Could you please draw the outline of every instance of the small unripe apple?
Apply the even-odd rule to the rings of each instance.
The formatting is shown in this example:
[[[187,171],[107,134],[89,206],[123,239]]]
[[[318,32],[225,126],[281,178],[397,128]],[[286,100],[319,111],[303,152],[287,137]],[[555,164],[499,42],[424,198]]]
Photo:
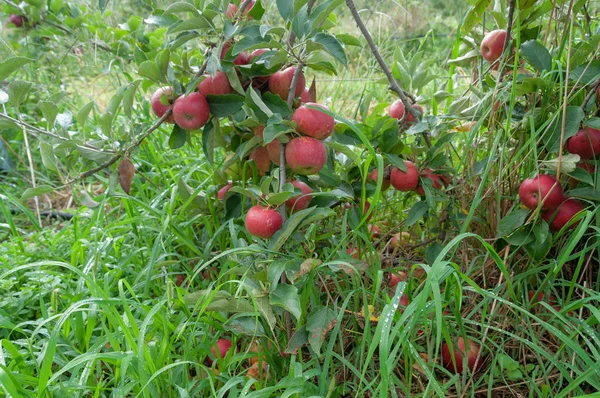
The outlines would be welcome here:
[[[302,175],[311,175],[316,174],[322,169],[326,162],[327,158],[327,152],[324,144],[320,141],[311,137],[298,137],[289,141],[285,149],[285,156],[287,164],[295,173]]]
[[[600,152],[600,130],[588,127],[581,129],[573,136],[568,139],[566,144],[567,150],[571,153],[579,155],[581,159],[594,159]]]
[[[171,108],[174,100],[173,95],[172,88],[168,86],[159,88],[155,91],[151,98],[151,107],[156,116],[162,117],[167,110]],[[173,114],[171,114],[166,120],[167,123],[175,123]],[[161,102],[161,96],[165,103]]]
[[[236,65],[245,65],[249,63],[249,57],[248,53],[244,51],[239,54],[233,62]],[[226,55],[229,50],[231,46],[231,42],[227,42],[223,44],[223,46],[220,58],[223,60],[225,59]]]
[[[237,13],[238,12],[238,8],[236,4],[230,3],[227,8],[226,12],[226,16],[230,19],[233,19]],[[247,15],[251,9],[252,9],[255,4],[254,0],[250,2],[250,3],[244,11],[243,15]],[[249,15],[247,19],[252,19]]]
[[[256,205],[249,209],[246,215],[245,222],[246,228],[251,235],[262,238],[267,239],[271,238],[283,225],[283,220],[279,212],[273,209],[259,205]]]
[[[475,362],[481,348],[471,340],[467,340],[466,345],[463,338],[461,336],[451,348],[445,341],[442,345],[442,361],[445,368],[454,373],[462,373],[463,369],[463,359],[466,354],[467,358],[468,368],[473,372],[480,368],[482,364],[481,358],[476,369],[475,368]],[[454,352],[454,364],[452,354],[452,347]],[[468,346],[468,353],[466,350],[466,346]]]
[[[215,77],[209,76],[211,75],[206,75],[206,78],[199,84],[198,89],[199,93],[205,96],[210,95],[220,95],[231,94],[233,90],[229,82],[226,74],[221,71],[217,71]]]
[[[227,352],[231,349],[232,343],[230,340],[226,339],[219,339],[216,344],[216,346],[211,347],[211,351],[214,357],[218,359],[223,358],[226,356]],[[213,362],[213,359],[209,357],[207,357],[207,361],[211,366]]]
[[[218,194],[218,198],[219,200],[223,200],[225,196],[226,193],[231,189],[233,185],[232,183],[228,183],[228,184],[219,189]]]
[[[266,175],[270,169],[271,162],[267,148],[260,146],[255,149],[250,153],[249,158],[255,162],[260,176]]]
[[[411,161],[405,160],[404,163],[406,170],[405,172],[396,167],[392,167],[390,178],[391,185],[397,190],[406,192],[413,190],[418,186],[419,178],[419,174],[417,166]]]
[[[269,91],[274,94],[279,95],[286,102],[288,97],[288,92],[291,86],[296,67],[292,66],[274,73],[269,79]],[[301,73],[295,89],[295,97],[299,97],[302,93],[306,85],[305,75]]]
[[[558,206],[557,210],[548,210],[541,213],[542,217],[545,221],[550,222],[549,229],[553,232],[558,232],[576,216],[580,212],[585,208],[581,202],[576,199],[568,198]],[[571,229],[576,227],[580,220],[570,226]]]
[[[302,104],[294,113],[291,119],[297,123],[297,131],[302,134],[321,140],[325,139],[331,135],[334,129],[335,122],[333,117],[316,109],[311,109]],[[310,102],[305,105],[318,107],[330,112],[329,107]]]
[[[423,107],[417,104],[414,104],[413,107],[416,110],[420,113],[421,117],[423,116],[424,112],[424,111]],[[407,123],[411,123],[415,122],[415,119],[413,115],[409,112],[406,117],[406,121]]]
[[[173,113],[174,119],[178,126],[185,130],[190,131],[197,130],[206,124],[210,117],[210,110],[209,105],[205,98],[201,93],[193,92],[185,96],[178,97],[173,104]]]
[[[292,197],[286,201],[286,208],[292,212],[296,212],[308,208],[309,205],[312,199],[311,195],[312,191],[310,187],[304,182],[299,180],[291,181],[291,183],[294,187],[301,190],[302,194]]]
[[[495,61],[501,57],[506,39],[507,35],[506,30],[498,29],[489,32],[484,38],[480,46],[480,50],[482,57],[491,63]]]
[[[367,178],[372,181],[376,184],[378,180],[378,169],[374,169],[369,173]],[[380,190],[385,191],[389,188],[391,184],[390,179],[386,179],[384,175],[384,177],[382,180],[382,186]]]
[[[540,174],[533,178],[524,180],[519,189],[519,197],[522,203],[529,209],[536,209],[539,203],[544,202],[541,206],[541,210],[552,210],[557,208],[564,200],[564,193],[562,187],[552,175]]]
[[[15,26],[19,28],[23,26],[24,21],[24,17],[19,15],[13,14],[11,14],[10,17],[10,22],[14,24]]]
[[[403,102],[399,99],[392,103],[388,109],[388,115],[393,118],[400,120],[404,117],[405,109]]]

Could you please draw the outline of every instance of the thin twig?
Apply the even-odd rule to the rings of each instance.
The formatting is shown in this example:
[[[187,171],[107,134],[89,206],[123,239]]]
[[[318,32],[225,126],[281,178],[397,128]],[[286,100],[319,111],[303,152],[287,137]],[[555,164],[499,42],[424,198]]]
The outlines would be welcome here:
[[[418,111],[413,107],[411,102],[408,100],[407,96],[396,80],[379,52],[377,47],[373,40],[372,36],[360,17],[353,0],[346,0],[346,3],[356,23],[366,40],[370,48],[380,67],[386,76],[390,84],[390,89],[396,93],[404,105],[407,112],[411,114],[416,121],[420,121],[421,117]],[[428,146],[430,147],[431,143],[427,133],[424,133],[423,136]]]
[[[581,107],[582,109],[586,109],[585,108],[593,96],[597,91],[600,87],[600,79],[595,82],[590,91],[586,96]]]

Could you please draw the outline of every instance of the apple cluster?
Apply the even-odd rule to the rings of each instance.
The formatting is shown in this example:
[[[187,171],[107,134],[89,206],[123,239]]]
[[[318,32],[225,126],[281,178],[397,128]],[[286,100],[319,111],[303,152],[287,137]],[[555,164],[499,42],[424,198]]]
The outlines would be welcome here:
[[[565,197],[563,188],[556,178],[550,175],[544,174],[539,174],[533,178],[525,179],[520,186],[519,191],[519,197],[521,202],[529,209],[534,210],[540,207],[542,218],[550,223],[549,226],[551,231],[555,232],[560,230],[574,218],[580,211],[584,210],[583,204],[576,199]],[[575,227],[577,223],[572,223],[571,228]]]
[[[405,171],[403,171],[397,167],[391,166],[389,174],[384,172],[382,184],[382,191],[386,190],[392,185],[396,190],[404,192],[414,191],[421,196],[426,196],[421,182],[422,179],[427,179],[431,181],[431,186],[435,189],[441,189],[450,182],[446,177],[436,173],[432,168],[425,168],[419,171],[415,163],[404,159]],[[373,169],[368,175],[368,179],[377,182],[379,174],[377,169]]]

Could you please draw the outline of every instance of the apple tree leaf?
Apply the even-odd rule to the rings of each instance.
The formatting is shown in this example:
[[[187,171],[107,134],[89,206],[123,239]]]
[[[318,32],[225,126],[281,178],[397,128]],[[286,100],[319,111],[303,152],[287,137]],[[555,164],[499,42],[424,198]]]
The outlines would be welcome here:
[[[283,308],[296,318],[296,321],[299,321],[302,314],[301,304],[299,295],[298,290],[295,286],[287,284],[283,284],[279,283],[274,291],[270,295],[270,305],[277,306]]]
[[[308,333],[308,341],[311,348],[317,355],[320,355],[320,350],[322,345],[325,340],[326,334],[337,324],[337,317],[334,311],[326,307],[318,307],[312,311],[308,317],[306,325],[306,329]]]
[[[521,50],[524,57],[532,67],[534,67],[537,71],[541,72],[545,70],[549,72],[552,68],[552,57],[548,50],[540,43],[535,40],[529,40],[521,45]]]
[[[176,149],[180,148],[186,143],[187,137],[187,132],[180,127],[176,124],[175,124],[171,133],[169,140],[169,145],[171,149]]]
[[[118,175],[119,183],[124,191],[129,195],[132,181],[135,173],[135,168],[131,160],[126,156],[124,156],[119,165],[117,169],[118,171]]]

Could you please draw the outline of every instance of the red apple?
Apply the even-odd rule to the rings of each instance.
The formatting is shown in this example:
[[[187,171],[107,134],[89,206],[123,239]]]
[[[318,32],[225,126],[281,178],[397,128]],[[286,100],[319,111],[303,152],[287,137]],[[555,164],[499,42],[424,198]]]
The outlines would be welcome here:
[[[390,247],[393,249],[397,249],[404,245],[411,239],[411,235],[407,232],[401,232],[403,233],[398,233],[394,234],[390,240]]]
[[[21,16],[15,14],[11,14],[10,17],[10,22],[14,24],[17,27],[22,27],[24,22],[24,18]]]
[[[424,111],[423,107],[417,104],[414,104],[413,107],[416,110],[420,113],[421,117],[423,116],[424,112]],[[415,122],[415,119],[411,113],[409,112],[406,117],[406,121],[407,123],[411,123]]]
[[[266,148],[267,148],[270,160],[276,165],[280,165],[280,141],[277,139],[275,139],[268,144],[267,144]]]
[[[219,200],[223,200],[225,196],[226,193],[231,189],[233,185],[232,183],[228,183],[228,184],[219,189],[218,194],[218,198]]]
[[[210,109],[208,103],[203,95],[197,92],[193,92],[186,96],[182,96],[176,99],[173,105],[173,113],[174,119],[178,126],[185,130],[191,131],[199,129],[207,123],[210,117]]]
[[[283,221],[279,212],[273,209],[259,205],[256,205],[249,209],[246,215],[245,222],[246,228],[251,235],[262,238],[267,239],[271,238],[283,225]]]
[[[397,190],[406,192],[413,190],[418,186],[419,180],[419,174],[417,166],[412,162],[404,159],[404,163],[406,168],[405,172],[396,167],[392,167],[390,178],[391,185]]]
[[[257,148],[250,153],[249,158],[255,162],[260,176],[265,175],[269,172],[270,168],[271,162],[267,148],[261,146]]]
[[[399,99],[394,102],[391,105],[388,110],[388,115],[393,118],[400,120],[403,118],[405,111],[405,107],[403,103],[400,99]]]
[[[201,94],[205,96],[210,95],[222,95],[229,94],[233,92],[232,88],[225,73],[221,71],[217,71],[215,77],[206,74],[206,78],[198,85],[198,90]]]
[[[363,215],[365,215],[369,212],[370,206],[371,208],[370,202],[366,201],[364,204]],[[367,220],[368,222],[372,218],[373,214],[372,212],[368,217]]]
[[[253,61],[254,58],[258,57],[263,54],[269,51],[269,49],[255,49],[249,56],[249,61]]]
[[[376,185],[378,178],[378,171],[379,170],[375,169],[369,173],[367,178],[370,180],[374,181]],[[386,179],[384,175],[384,177],[382,181],[382,186],[380,190],[385,191],[389,188],[391,184],[390,179]]]
[[[173,95],[172,88],[168,86],[159,88],[155,91],[151,98],[151,107],[156,116],[162,117],[167,110],[170,109],[174,100]],[[175,123],[173,114],[171,114],[166,120],[167,123]],[[161,102],[161,96],[164,99]]]
[[[400,305],[405,307],[409,305],[410,301],[406,293],[403,293],[403,294],[400,299],[399,303]]]
[[[291,211],[294,212],[306,209],[309,205],[312,199],[311,195],[312,191],[310,187],[305,183],[299,180],[294,180],[291,184],[296,188],[301,190],[302,194],[292,197],[286,201],[286,208]]]
[[[296,130],[300,133],[320,140],[324,140],[331,135],[334,129],[335,122],[333,117],[316,109],[311,109],[302,104],[293,114],[292,118],[297,124]],[[311,102],[305,104],[318,107],[330,112],[328,107]]]
[[[434,173],[432,169],[426,168],[420,173],[420,177],[424,179],[429,179],[431,182],[431,186],[435,189],[441,189],[444,184],[444,179],[438,174]],[[424,189],[420,183],[414,191],[421,196],[425,196]]]
[[[545,221],[550,222],[549,229],[554,232],[559,231],[575,217],[575,215],[585,209],[582,203],[576,199],[568,198],[558,206],[557,210],[548,210],[541,213],[542,217]],[[580,222],[578,221],[570,226],[571,230]]]
[[[311,100],[309,90],[309,88],[305,88],[300,97],[300,102],[303,103],[316,102],[313,100]]]
[[[288,97],[288,92],[291,86],[296,67],[292,66],[274,73],[269,79],[269,91],[274,94],[279,95],[286,102]],[[301,95],[306,85],[306,81],[303,73],[301,73],[295,91],[295,98]]]
[[[398,275],[394,273],[390,275],[388,282],[388,287],[393,288],[401,281],[401,277]]]
[[[451,351],[451,347],[445,341],[442,345],[442,361],[445,368],[454,373],[462,373],[463,369],[463,359],[466,354],[467,356],[468,367],[473,373],[482,366],[482,362],[481,358],[478,364],[477,369],[475,369],[475,362],[481,348],[471,340],[467,340],[466,345],[463,338],[459,337],[456,344],[452,344],[454,349],[454,363]],[[466,347],[468,345],[468,352],[467,354]]]
[[[226,16],[230,19],[233,19],[237,13],[238,12],[238,8],[236,4],[230,3],[227,8],[226,12]],[[250,3],[244,11],[243,15],[247,15],[249,12],[253,7],[255,5],[255,1],[251,1]],[[250,15],[247,19],[251,19]]]
[[[375,239],[380,236],[380,235],[382,232],[381,228],[378,226],[374,224],[369,224],[367,227],[371,237],[371,239]]]
[[[566,144],[567,150],[571,153],[579,155],[581,159],[594,159],[600,152],[600,130],[588,127],[581,129],[573,136],[568,139]]]
[[[347,254],[351,255],[356,259],[358,260],[359,258],[359,254],[358,249],[357,249],[353,247],[349,247],[348,249],[347,247]]]
[[[236,58],[233,62],[236,65],[245,65],[249,63],[249,56],[247,52],[241,52]],[[223,60],[225,59],[226,55],[229,50],[231,46],[231,42],[224,42],[220,58]]]
[[[264,133],[265,126],[258,126],[253,129],[254,136],[260,137],[261,139],[262,140]]]
[[[213,355],[216,359],[224,358],[229,350],[231,349],[232,343],[230,340],[226,339],[219,339],[216,344],[216,346],[211,347],[211,351]],[[213,359],[209,357],[207,357],[207,361],[211,366],[213,362]],[[217,355],[217,351],[218,349],[218,353]]]
[[[522,203],[529,209],[536,209],[542,198],[543,202],[541,206],[541,210],[552,210],[557,208],[564,200],[564,193],[562,187],[552,175],[540,174],[533,178],[524,180],[519,189],[519,197]]]
[[[302,175],[308,175],[317,174],[325,164],[327,159],[327,152],[324,144],[320,141],[311,137],[298,137],[289,141],[285,149],[285,156],[287,164],[295,173]]]
[[[489,32],[484,38],[481,43],[480,50],[482,57],[491,63],[495,61],[501,57],[506,39],[507,35],[506,30],[498,29]]]

